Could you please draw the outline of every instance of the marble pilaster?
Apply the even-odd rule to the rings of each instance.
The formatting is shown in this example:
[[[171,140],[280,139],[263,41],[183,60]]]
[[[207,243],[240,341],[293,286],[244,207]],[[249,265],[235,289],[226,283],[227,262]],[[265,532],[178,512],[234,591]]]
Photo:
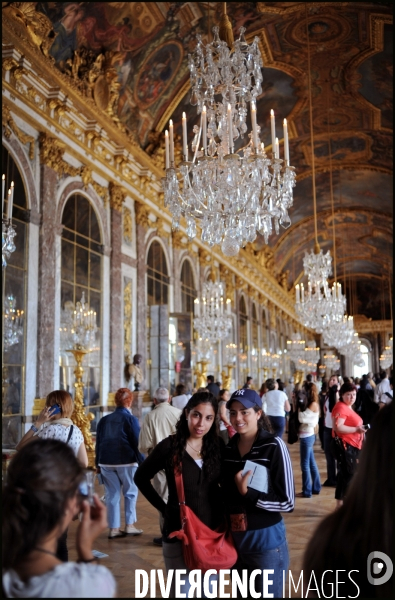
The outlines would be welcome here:
[[[110,346],[111,350],[110,355],[110,390],[118,390],[123,385],[123,368],[124,364],[123,347],[123,319],[122,296],[123,292],[122,285],[122,274],[121,270],[122,256],[122,213],[115,208],[111,208],[111,260],[110,283],[111,294],[110,311]]]
[[[39,243],[39,286],[41,298],[46,300],[39,303],[38,312],[38,355],[40,359],[37,366],[37,397],[44,397],[55,388],[55,384],[58,380],[59,362],[59,356],[56,352],[55,341],[58,337],[56,333],[57,324],[56,289],[59,278],[57,271],[58,238],[61,234],[61,228],[56,219],[56,191],[58,178],[56,172],[51,168],[41,164],[41,186],[42,220]]]
[[[147,384],[148,359],[147,350],[147,316],[148,318],[146,303],[146,246],[145,242],[146,226],[139,223],[136,225],[137,235],[137,281],[138,282],[136,293],[137,308],[136,321],[136,353],[142,354],[143,360],[142,366],[145,378],[143,385],[144,388],[148,387]]]

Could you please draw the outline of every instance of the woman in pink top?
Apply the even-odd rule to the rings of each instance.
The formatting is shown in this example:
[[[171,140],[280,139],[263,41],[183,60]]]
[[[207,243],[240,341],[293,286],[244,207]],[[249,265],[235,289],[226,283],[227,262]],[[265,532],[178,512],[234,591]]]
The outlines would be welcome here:
[[[356,400],[356,386],[352,383],[344,383],[340,390],[340,399],[332,410],[333,430],[333,435],[338,437],[342,440],[344,448],[340,461],[335,496],[337,502],[337,506],[341,506],[349,484],[354,473],[359,459],[359,455],[364,438],[365,430],[362,419],[352,408]]]

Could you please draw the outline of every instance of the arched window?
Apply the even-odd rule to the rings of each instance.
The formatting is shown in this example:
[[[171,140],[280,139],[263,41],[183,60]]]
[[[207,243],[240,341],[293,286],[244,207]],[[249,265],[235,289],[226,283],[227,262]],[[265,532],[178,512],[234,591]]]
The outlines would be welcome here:
[[[369,353],[370,355],[369,349],[366,345],[362,343],[359,348],[359,349],[361,353],[364,364],[361,368],[361,366],[354,365],[353,370],[353,376],[361,378],[363,374],[367,374],[370,370],[369,359]]]
[[[3,147],[2,160],[2,168],[7,188],[14,181],[14,192],[12,216],[12,223],[16,232],[14,242],[16,249],[12,252],[7,260],[7,266],[2,270],[3,280],[3,347],[2,358],[3,400],[2,404],[3,424],[2,430],[3,436],[3,447],[14,447],[21,437],[21,419],[20,415],[24,413],[25,381],[25,351],[27,274],[28,256],[28,226],[29,214],[27,207],[26,195],[23,181],[16,164],[7,149]],[[4,213],[7,214],[8,202],[4,201]]]
[[[191,264],[190,264],[189,260],[185,260],[182,266],[181,275],[181,309],[183,313],[193,313],[194,309],[194,301],[197,296]]]
[[[61,293],[60,370],[60,386],[72,392],[74,383],[74,364],[72,356],[67,351],[70,344],[67,334],[67,326],[70,322],[70,313],[74,308],[76,303],[81,300],[83,294],[90,309],[96,312],[96,325],[100,328],[102,308],[101,303],[102,277],[102,256],[101,235],[98,220],[92,205],[88,199],[79,193],[75,193],[68,200],[64,208],[62,221],[61,276]],[[86,405],[100,405],[100,381],[101,377],[100,342],[100,335],[99,330],[96,334],[96,342],[92,350],[84,359],[83,365],[84,401]],[[95,430],[96,420],[91,426]]]
[[[156,305],[168,305],[168,293],[169,279],[166,261],[163,249],[160,243],[156,240],[154,240],[151,245],[148,253],[147,268],[147,298],[149,306]]]

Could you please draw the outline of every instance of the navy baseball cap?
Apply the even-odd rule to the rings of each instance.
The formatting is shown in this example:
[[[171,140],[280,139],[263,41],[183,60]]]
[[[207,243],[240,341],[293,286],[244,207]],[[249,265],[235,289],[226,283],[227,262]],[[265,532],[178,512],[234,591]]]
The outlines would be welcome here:
[[[257,392],[251,389],[239,389],[234,392],[229,400],[226,405],[227,410],[228,408],[229,410],[233,401],[237,401],[241,403],[246,409],[251,408],[255,406],[262,410],[262,401],[260,397]]]

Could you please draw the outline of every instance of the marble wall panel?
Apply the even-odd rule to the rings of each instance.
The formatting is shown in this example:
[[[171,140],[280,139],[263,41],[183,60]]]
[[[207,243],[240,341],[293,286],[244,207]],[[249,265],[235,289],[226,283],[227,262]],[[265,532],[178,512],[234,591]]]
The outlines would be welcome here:
[[[122,252],[121,248],[122,240],[122,216],[121,212],[112,208],[111,211],[111,260],[110,283],[111,291],[110,314],[110,345],[111,349],[110,368],[110,387],[112,391],[119,389],[123,383],[123,368],[124,364],[123,347],[123,301],[122,270],[121,266],[122,260]]]

